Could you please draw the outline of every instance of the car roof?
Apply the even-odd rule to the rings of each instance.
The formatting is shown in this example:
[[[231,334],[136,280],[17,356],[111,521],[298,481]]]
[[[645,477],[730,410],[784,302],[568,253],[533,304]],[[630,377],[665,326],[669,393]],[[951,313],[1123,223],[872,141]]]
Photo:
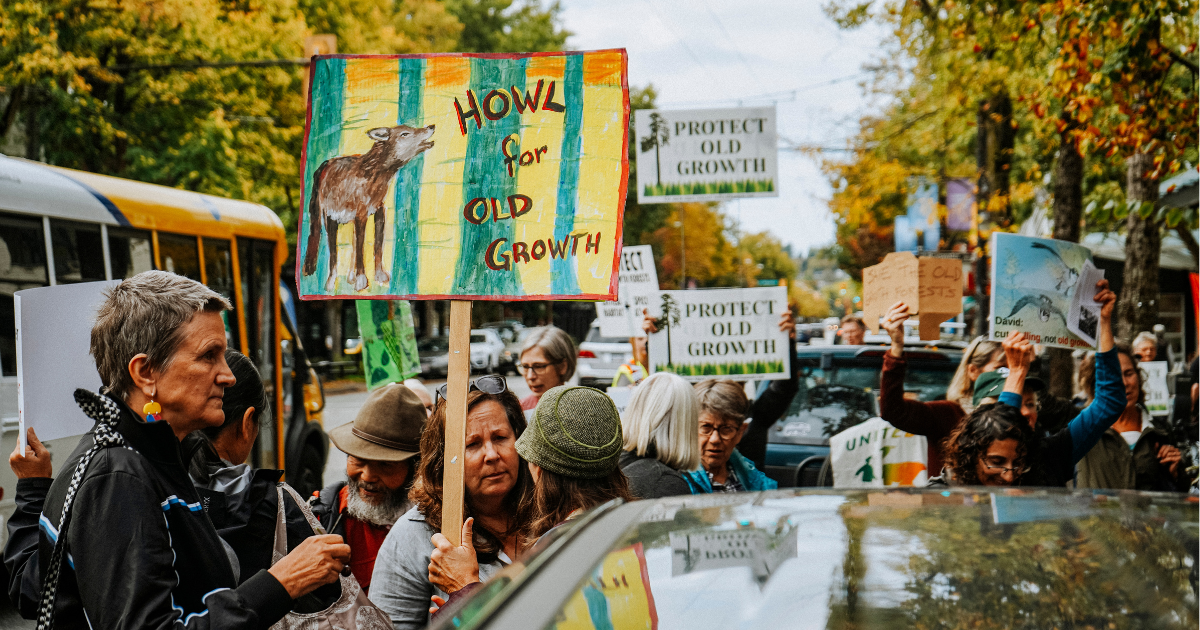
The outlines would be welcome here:
[[[1100,628],[1106,620],[1154,618],[1171,627],[1195,627],[1196,498],[1181,494],[1027,488],[1015,489],[957,487],[926,489],[797,490],[686,496],[599,506],[550,534],[541,551],[506,569],[468,600],[459,617],[441,615],[434,628],[549,628],[567,610],[587,616],[597,598],[626,602],[618,628],[636,625],[696,628],[843,627],[852,597],[859,605],[856,628],[939,627],[948,616],[968,622],[1004,614],[1011,624],[1024,627],[1067,627],[1081,609]]]

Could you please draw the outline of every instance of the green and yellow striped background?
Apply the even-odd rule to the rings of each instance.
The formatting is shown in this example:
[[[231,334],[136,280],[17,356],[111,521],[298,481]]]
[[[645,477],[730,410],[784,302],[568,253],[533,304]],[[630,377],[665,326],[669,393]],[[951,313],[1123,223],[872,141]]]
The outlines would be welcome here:
[[[321,56],[313,60],[303,176],[304,194],[299,230],[297,261],[304,261],[309,230],[308,202],[315,170],[331,157],[366,153],[373,143],[366,132],[375,127],[436,125],[433,146],[400,170],[388,189],[384,268],[392,273],[389,286],[374,282],[374,221],[368,221],[363,256],[371,286],[359,294],[345,281],[353,255],[353,224],[339,227],[337,289],[325,292],[328,262],[326,239],[322,237],[317,274],[296,278],[303,298],[342,297],[439,298],[461,296],[482,299],[615,299],[618,257],[627,174],[628,96],[625,50],[609,51],[520,55]],[[495,122],[484,117],[481,130],[468,118],[466,135],[461,134],[454,98],[467,110],[467,90],[473,90],[478,104],[490,90],[536,90],[538,80],[544,80],[543,97],[551,81],[557,82],[554,102],[566,105],[566,112],[511,113]],[[600,253],[585,253],[582,237],[575,256],[525,261],[504,272],[489,269],[483,260],[486,246],[498,237],[527,244],[586,232],[601,235]],[[519,218],[475,225],[463,219],[463,205],[475,197],[505,198],[520,193],[533,199],[533,209]],[[499,143],[514,132],[520,135],[522,151],[547,146],[540,163],[517,167],[515,177],[508,177]]]

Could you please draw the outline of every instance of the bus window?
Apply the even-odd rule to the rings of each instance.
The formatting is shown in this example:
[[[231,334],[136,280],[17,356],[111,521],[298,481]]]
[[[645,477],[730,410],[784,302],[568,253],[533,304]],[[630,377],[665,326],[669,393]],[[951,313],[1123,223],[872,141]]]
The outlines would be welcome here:
[[[111,269],[113,280],[120,280],[129,278],[139,273],[154,269],[153,256],[150,233],[138,230],[108,228],[108,234]]]
[[[95,224],[87,224],[56,220],[50,221],[56,283],[71,283],[101,281],[105,280],[104,262],[100,226]]]
[[[246,321],[248,355],[258,368],[270,401],[275,401],[275,281],[274,243],[268,241],[239,238],[237,241],[243,300],[242,306]],[[253,454],[255,467],[277,467],[276,431],[287,429],[279,423],[286,423],[289,419],[276,413],[271,416],[281,421],[276,423],[264,422],[258,438],[258,445]]]
[[[159,259],[164,270],[196,280],[201,281],[197,240],[195,236],[176,235],[159,232],[158,238],[159,248]]]
[[[43,224],[41,220],[0,213],[0,376],[16,376],[15,316],[13,294],[19,290],[46,286],[48,282]]]
[[[228,345],[233,348],[240,348],[240,337],[237,324],[237,314],[238,306],[235,299],[231,247],[229,240],[206,237],[202,239],[204,255],[205,274],[208,286],[229,300],[234,306],[234,310],[223,312],[225,320]]]

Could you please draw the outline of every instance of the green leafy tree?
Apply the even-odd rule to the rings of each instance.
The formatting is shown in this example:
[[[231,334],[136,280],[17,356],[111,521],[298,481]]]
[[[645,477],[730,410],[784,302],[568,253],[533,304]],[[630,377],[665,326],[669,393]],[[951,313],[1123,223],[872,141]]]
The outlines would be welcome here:
[[[444,0],[446,10],[458,20],[463,26],[456,51],[465,52],[522,52],[563,50],[570,32],[562,28],[559,16],[561,8],[557,1],[551,3],[544,10],[538,0],[526,0],[514,10],[514,0]]]

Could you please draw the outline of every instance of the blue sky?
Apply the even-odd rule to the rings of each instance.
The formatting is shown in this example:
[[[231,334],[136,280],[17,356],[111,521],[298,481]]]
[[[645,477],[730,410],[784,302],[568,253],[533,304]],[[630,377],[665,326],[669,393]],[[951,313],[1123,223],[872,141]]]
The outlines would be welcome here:
[[[814,159],[782,148],[790,143],[841,148],[856,131],[859,118],[872,110],[859,84],[865,77],[861,67],[879,54],[883,31],[873,24],[854,32],[842,32],[821,12],[819,0],[562,0],[564,26],[575,34],[567,41],[570,48],[580,50],[624,47],[628,50],[631,86],[653,84],[659,93],[658,103],[661,108],[726,107],[776,104],[781,150],[779,156],[779,198],[730,201],[726,210],[748,233],[769,230],[799,253],[834,242],[834,224],[826,205],[831,192]]]

